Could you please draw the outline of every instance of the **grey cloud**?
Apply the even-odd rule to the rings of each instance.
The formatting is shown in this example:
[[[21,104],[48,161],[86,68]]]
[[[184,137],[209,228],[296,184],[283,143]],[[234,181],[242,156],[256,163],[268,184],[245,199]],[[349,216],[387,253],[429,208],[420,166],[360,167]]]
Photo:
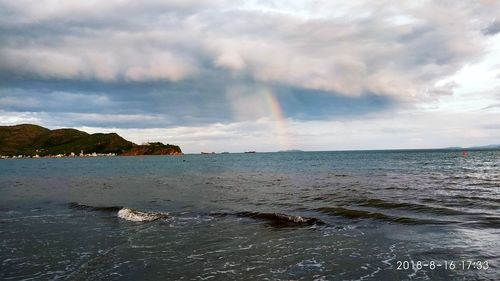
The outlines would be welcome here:
[[[496,103],[498,104],[492,104],[483,108],[484,109],[493,109],[500,108],[500,103]]]
[[[260,106],[258,94],[245,92],[269,89],[283,105],[286,116],[299,119],[327,118],[338,113],[353,115],[386,109],[400,102],[419,101],[454,92],[452,85],[436,87],[436,82],[452,75],[464,65],[483,56],[484,31],[480,28],[490,22],[498,7],[464,1],[438,2],[430,1],[396,5],[388,1],[362,1],[350,3],[333,1],[317,1],[314,5],[306,1],[227,1],[107,1],[101,2],[0,0],[0,77],[4,91],[0,95],[0,109],[14,111],[53,112],[83,114],[149,114],[164,116],[159,119],[149,119],[151,124],[215,122],[231,120],[237,115],[244,119],[260,118],[264,113],[257,109],[241,115],[247,101]],[[244,94],[233,94],[231,89],[245,88]],[[20,103],[21,98],[30,102]],[[68,108],[69,103],[78,104]]]
[[[378,96],[372,93],[357,97],[351,97],[329,92],[313,91],[307,89],[275,84],[264,86],[250,79],[240,78],[240,82],[231,86],[220,82],[229,79],[230,75],[219,73],[213,73],[208,76],[194,80],[185,80],[177,82],[160,81],[152,82],[131,82],[67,81],[21,80],[10,83],[12,87],[0,89],[0,109],[12,112],[55,113],[44,115],[49,118],[73,113],[80,117],[71,121],[79,126],[103,126],[107,125],[117,127],[166,127],[249,120],[268,117],[275,113],[269,98],[275,98],[279,103],[284,117],[300,120],[324,119],[348,117],[352,118],[361,117],[367,114],[384,110],[396,106],[396,102],[384,96]],[[139,122],[114,122],[109,116],[114,114],[118,116],[129,115],[157,116],[153,119],[138,118]],[[98,115],[107,116],[103,119],[81,117]],[[70,119],[58,118],[63,121]]]
[[[486,124],[488,125],[484,125],[483,128],[489,130],[500,130],[500,124]],[[496,106],[500,107],[500,103],[499,105]]]
[[[500,33],[500,21],[496,20],[483,29],[483,33],[486,35],[495,35],[499,33]]]
[[[224,85],[220,85],[218,78],[200,80],[194,81],[188,80],[175,83],[165,81],[147,82],[131,82],[123,83],[119,82],[83,81],[67,81],[21,80],[10,83],[12,87],[0,89],[0,109],[15,112],[44,112],[85,114],[150,115],[164,116],[162,123],[158,120],[151,122],[145,121],[140,127],[149,127],[161,125],[165,127],[169,126],[226,121],[231,120],[232,116],[231,108],[226,99]],[[89,122],[80,124],[87,126]]]
[[[264,13],[256,9],[242,9],[239,2],[205,2],[201,3],[174,1],[149,1],[140,3],[117,1],[106,2],[95,6],[78,2],[41,2],[36,5],[23,5],[9,1],[2,1],[3,6],[14,12],[14,23],[2,22],[7,31],[6,44],[0,47],[0,69],[20,75],[36,75],[45,79],[67,79],[130,80],[134,81],[157,80],[177,81],[198,75],[203,71],[211,71],[211,67],[220,67],[235,71],[248,73],[257,80],[286,83],[311,89],[333,91],[347,95],[355,96],[367,91],[400,97],[414,96],[434,83],[458,70],[467,60],[481,55],[481,48],[471,20],[482,11],[475,6],[462,3],[448,5],[425,2],[419,6],[402,5],[396,9],[379,4],[371,4],[364,7],[344,5],[347,12],[371,12],[371,16],[351,19],[349,14],[330,18],[308,19],[277,13]],[[8,33],[9,27],[28,33],[33,30],[40,34],[29,38]],[[399,13],[411,20],[403,24],[388,20]],[[318,2],[324,9],[334,9],[340,3]],[[53,36],[44,31],[56,29]],[[276,2],[273,7],[280,7],[284,3]]]

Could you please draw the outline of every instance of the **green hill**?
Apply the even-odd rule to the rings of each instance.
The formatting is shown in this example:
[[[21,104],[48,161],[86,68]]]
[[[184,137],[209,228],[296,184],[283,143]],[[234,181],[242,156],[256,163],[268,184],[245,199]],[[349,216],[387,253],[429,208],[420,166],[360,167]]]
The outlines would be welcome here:
[[[113,153],[127,155],[183,154],[178,146],[170,145],[165,145],[158,143],[154,146],[140,146],[126,140],[117,134],[113,133],[103,134],[104,133],[89,134],[85,132],[74,129],[61,129],[51,130],[36,125],[26,124],[13,126],[0,126],[0,155],[6,156],[23,155],[28,155],[33,156],[37,154],[41,156],[62,154],[67,155],[72,152],[78,154],[82,151],[85,153]]]
[[[35,125],[27,125],[7,126],[0,126],[0,155],[6,155],[8,156],[22,154],[27,154],[26,151],[28,147],[32,146],[34,142],[43,136],[49,133],[51,130]]]

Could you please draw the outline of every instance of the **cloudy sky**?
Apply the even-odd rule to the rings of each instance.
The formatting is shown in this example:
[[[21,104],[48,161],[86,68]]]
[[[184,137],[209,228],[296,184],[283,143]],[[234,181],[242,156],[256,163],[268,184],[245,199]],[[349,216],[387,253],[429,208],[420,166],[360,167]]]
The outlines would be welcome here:
[[[147,1],[117,0],[97,1],[33,0],[0,0],[0,125],[32,123],[52,128],[72,127],[91,132],[116,132],[135,142],[158,141],[179,144],[185,152],[216,151],[272,151],[286,149],[321,150],[410,148],[486,145],[500,143],[500,3],[494,0],[472,1],[322,1],[155,0]]]

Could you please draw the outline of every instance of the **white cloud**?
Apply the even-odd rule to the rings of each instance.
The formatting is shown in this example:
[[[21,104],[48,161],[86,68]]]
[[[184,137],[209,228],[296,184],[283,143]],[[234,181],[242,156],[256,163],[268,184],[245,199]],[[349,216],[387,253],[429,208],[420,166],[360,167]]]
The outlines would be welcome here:
[[[278,83],[313,89],[330,91],[349,96],[358,96],[368,91],[404,100],[419,100],[428,98],[435,83],[452,75],[464,65],[482,57],[484,48],[483,30],[494,18],[494,11],[500,12],[499,6],[457,1],[447,3],[424,1],[417,3],[402,3],[361,1],[352,3],[336,1],[300,1],[292,3],[288,1],[254,1],[250,2],[230,1],[146,1],[139,3],[132,1],[65,1],[49,0],[33,2],[1,0],[0,5],[13,14],[2,23],[6,29],[23,30],[26,34],[8,33],[0,49],[0,70],[5,72],[59,79],[131,80],[136,81],[159,80],[177,81],[195,76],[218,67],[249,75],[262,83]]]
[[[493,120],[500,120],[500,111],[487,113],[476,111],[466,113],[453,113],[445,114],[433,112],[420,113],[412,111],[410,112],[396,112],[374,116],[369,120],[319,121],[299,121],[287,120],[287,130],[282,132],[275,129],[281,125],[271,118],[261,118],[252,122],[245,121],[226,124],[213,124],[205,126],[178,127],[167,129],[137,129],[95,128],[83,127],[79,129],[91,132],[117,132],[126,138],[138,143],[157,141],[179,144],[184,151],[190,153],[227,151],[232,152],[241,152],[250,150],[265,151],[274,151],[293,148],[312,151],[372,149],[383,149],[434,148],[461,146],[465,147],[479,145],[498,144],[500,140],[500,130]],[[289,146],[284,146],[283,139],[287,140]]]
[[[125,73],[125,78],[134,81],[157,80],[165,80],[178,81],[195,72],[194,67],[187,62],[168,52],[162,52],[150,56],[149,59],[146,53],[143,58],[144,62],[138,62],[134,65],[129,66]],[[145,61],[146,65],[143,65]]]
[[[193,153],[216,151],[242,152],[250,150],[263,151],[274,151],[286,149],[299,149],[313,151],[339,150],[377,149],[435,148],[457,146],[470,146],[496,144],[500,143],[500,128],[495,120],[500,120],[500,110],[486,111],[477,110],[465,112],[457,112],[421,111],[413,110],[411,111],[398,111],[373,115],[368,119],[320,121],[300,121],[287,119],[284,123],[271,117],[264,117],[251,121],[245,121],[223,124],[217,123],[200,126],[185,126],[165,128],[133,129],[125,129],[111,126],[105,127],[76,126],[76,128],[90,133],[105,132],[115,132],[136,143],[157,141],[180,145],[184,152]],[[47,115],[38,113],[8,113],[0,111],[0,125],[8,125],[24,123],[34,123],[53,128],[63,127],[63,121],[47,123]],[[115,122],[143,122],[160,117],[152,116],[80,114],[63,115],[61,118],[84,118],[96,121],[108,120]],[[277,130],[281,126],[286,126],[286,130]]]

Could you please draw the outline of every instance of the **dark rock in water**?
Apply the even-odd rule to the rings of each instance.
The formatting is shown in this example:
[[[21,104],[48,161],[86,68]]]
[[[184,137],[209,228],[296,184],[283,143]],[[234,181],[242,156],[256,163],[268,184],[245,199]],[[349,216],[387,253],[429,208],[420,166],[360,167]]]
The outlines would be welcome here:
[[[317,218],[311,217],[307,217],[295,216],[277,213],[272,213],[250,212],[240,212],[236,214],[241,217],[245,217],[255,219],[262,220],[267,222],[273,226],[280,227],[296,226],[307,225],[325,225],[326,223],[321,220]]]

